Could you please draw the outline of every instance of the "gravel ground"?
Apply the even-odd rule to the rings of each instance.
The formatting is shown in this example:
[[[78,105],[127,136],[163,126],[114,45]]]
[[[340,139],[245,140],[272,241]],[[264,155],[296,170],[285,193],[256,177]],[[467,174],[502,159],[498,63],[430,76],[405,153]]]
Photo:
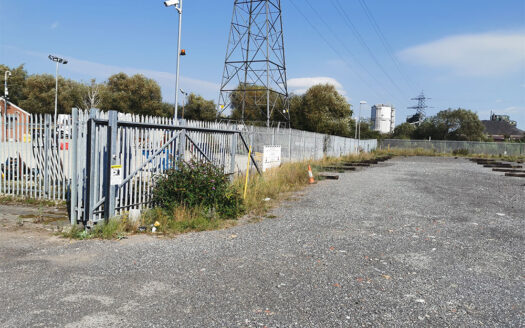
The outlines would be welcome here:
[[[0,232],[0,327],[58,326],[75,327],[420,327],[523,327],[525,323],[524,223],[525,215],[525,179],[505,177],[463,159],[421,158],[397,158],[369,169],[342,175],[340,181],[324,181],[310,188],[297,200],[284,203],[272,213],[275,218],[222,231],[189,234],[173,239],[138,236],[127,240],[74,242],[22,233]]]

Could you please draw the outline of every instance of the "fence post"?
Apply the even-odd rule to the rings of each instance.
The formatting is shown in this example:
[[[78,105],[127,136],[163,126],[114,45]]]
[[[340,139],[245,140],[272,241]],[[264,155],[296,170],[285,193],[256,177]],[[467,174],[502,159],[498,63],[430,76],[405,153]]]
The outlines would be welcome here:
[[[49,114],[45,114],[44,121],[44,177],[44,193],[45,195],[49,195],[49,151],[51,138],[50,134],[51,130],[51,115]]]
[[[232,136],[231,147],[230,151],[230,155],[231,161],[230,166],[231,180],[233,181],[235,173],[236,162],[236,154],[238,139],[238,134],[236,133],[235,132]],[[250,160],[249,158],[248,161]]]
[[[310,155],[311,159],[313,156],[314,160],[318,151],[317,146],[317,133],[315,133],[314,136],[314,148],[312,154]]]
[[[290,127],[289,132],[289,159],[291,163],[292,160],[292,130]]]
[[[307,132],[303,131],[302,132],[302,143],[303,141],[302,149],[302,153],[301,160],[306,160],[306,155],[305,157],[306,150],[306,146],[305,133]]]
[[[186,139],[186,130],[184,129],[183,128],[179,137],[179,154],[178,152],[179,157],[179,161],[184,161],[185,157]]]
[[[249,146],[252,146],[253,149],[254,143],[254,126],[250,126],[252,127],[250,129],[251,131],[249,135],[249,142],[250,142]]]
[[[86,161],[87,159],[86,168],[86,193],[84,203],[84,225],[88,225],[92,222],[93,218],[93,211],[92,207],[94,206],[95,190],[94,186],[95,184],[95,172],[94,167],[96,159],[95,149],[96,135],[96,124],[94,120],[97,115],[97,109],[92,108],[90,111],[90,115],[87,128],[87,134]]]
[[[107,134],[107,147],[108,159],[104,173],[105,173],[104,181],[105,179],[105,191],[104,218],[106,221],[115,215],[116,191],[117,185],[111,185],[111,175],[112,167],[117,164],[117,148],[118,116],[118,111],[109,111]]]
[[[78,109],[73,107],[72,112],[72,151],[70,160],[71,170],[70,197],[70,220],[72,225],[76,224],[77,211],[78,191],[78,171],[77,173],[78,166],[77,162],[78,158],[78,154],[77,150],[78,146]]]

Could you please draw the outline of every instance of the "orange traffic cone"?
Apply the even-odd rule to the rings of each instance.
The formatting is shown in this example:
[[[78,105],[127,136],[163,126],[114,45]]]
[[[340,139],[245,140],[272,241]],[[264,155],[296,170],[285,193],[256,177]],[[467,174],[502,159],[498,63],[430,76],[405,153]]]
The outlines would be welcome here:
[[[315,181],[312,171],[310,164],[308,167],[309,182],[310,184],[314,184],[315,182]]]

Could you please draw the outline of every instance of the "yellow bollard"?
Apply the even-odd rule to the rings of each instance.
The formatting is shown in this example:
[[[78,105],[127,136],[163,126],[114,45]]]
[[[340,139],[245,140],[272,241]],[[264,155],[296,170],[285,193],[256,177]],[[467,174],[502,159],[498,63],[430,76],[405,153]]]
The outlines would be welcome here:
[[[249,175],[250,165],[252,149],[252,146],[250,146],[249,149],[248,160],[246,173],[246,177],[244,189],[243,199],[246,199],[247,187],[248,187]]]

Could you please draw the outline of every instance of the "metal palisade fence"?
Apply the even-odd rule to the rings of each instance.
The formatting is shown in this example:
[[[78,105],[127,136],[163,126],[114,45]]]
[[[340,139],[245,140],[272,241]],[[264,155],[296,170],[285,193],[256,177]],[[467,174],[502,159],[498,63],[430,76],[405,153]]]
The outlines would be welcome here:
[[[411,149],[422,149],[434,151],[440,153],[451,153],[454,151],[466,149],[471,154],[501,155],[516,156],[520,156],[525,155],[525,143],[486,142],[464,141],[430,140],[414,140],[392,139],[385,139],[380,142],[380,147],[384,149],[390,148]]]
[[[244,172],[249,161],[256,170],[265,145],[280,145],[282,162],[320,159],[326,156],[338,156],[356,153],[359,149],[372,152],[377,146],[377,140],[358,140],[290,129],[257,127],[215,122],[185,121],[176,122],[168,118],[136,115],[113,112],[106,113],[93,109],[89,112],[72,109],[72,115],[60,115],[57,123],[50,115],[31,115],[25,119],[13,120],[0,118],[0,158],[1,168],[0,195],[11,195],[31,198],[67,201],[72,223],[81,222],[92,224],[103,219],[134,209],[150,208],[155,177],[176,166],[179,161],[206,161],[223,168],[226,174],[232,175]],[[249,160],[248,149],[251,144],[254,154]]]
[[[72,128],[72,120],[70,116],[62,119],[62,123],[57,125],[52,120],[51,115],[36,115],[11,115],[6,118],[0,116],[0,195],[11,195],[37,199],[66,200],[68,192],[71,174],[72,163],[77,163],[70,148]]]

